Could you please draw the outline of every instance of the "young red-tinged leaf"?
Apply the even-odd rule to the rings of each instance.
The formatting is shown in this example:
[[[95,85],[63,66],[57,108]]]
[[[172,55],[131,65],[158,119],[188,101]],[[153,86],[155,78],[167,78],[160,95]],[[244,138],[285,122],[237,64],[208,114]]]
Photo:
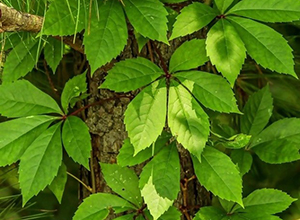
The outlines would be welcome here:
[[[24,152],[39,135],[46,130],[50,123],[57,119],[56,117],[44,116],[28,116],[30,117],[21,118],[0,123],[0,132],[1,136],[0,147],[0,166],[6,166],[18,161]]]
[[[70,157],[76,162],[77,162],[85,167],[85,168],[89,170],[89,159],[91,155],[91,149],[92,151],[91,142],[91,138],[89,133],[89,129],[85,123],[79,118],[74,116],[69,116],[65,121],[63,126],[62,135],[62,139],[64,147]]]
[[[193,82],[194,84],[192,90],[193,95],[206,107],[216,111],[228,113],[232,112],[233,113],[240,113],[240,112],[237,106],[235,97],[233,92],[229,84],[223,77],[205,72],[197,71],[188,71],[186,72],[180,72],[175,75],[185,86],[189,86]]]
[[[234,26],[240,37],[244,43],[248,54],[259,64],[265,68],[275,71],[279,73],[283,73],[291,75],[297,78],[297,76],[294,70],[294,64],[292,50],[285,39],[280,34],[270,27],[260,23],[245,18],[239,17],[228,16],[227,18],[230,22]]]
[[[140,180],[139,187],[142,189],[145,185],[150,177],[152,177],[152,182],[158,194],[162,197],[167,198],[174,201],[177,197],[180,190],[180,166],[179,157],[176,145],[176,142],[174,142],[168,146],[166,146],[156,155],[154,157],[143,169],[142,173],[140,176]]]
[[[63,109],[66,114],[68,113],[68,108],[70,103],[72,99],[77,97],[86,92],[87,90],[86,76],[86,72],[84,73],[83,73],[74,77],[68,81],[66,83],[62,92],[61,99],[61,104]]]
[[[168,123],[172,133],[176,138],[178,142],[182,144],[189,152],[201,160],[201,154],[206,143],[208,139],[209,131],[209,124],[208,117],[201,107],[198,104],[194,105],[192,101],[193,99],[191,95],[183,86],[179,85],[172,85],[169,90],[168,116]]]
[[[246,49],[243,42],[238,34],[235,29],[227,19],[221,19],[211,28],[207,35],[206,46],[207,54],[210,58],[212,64],[216,66],[217,70],[222,73],[223,76],[230,82],[231,86],[233,86],[237,77],[239,74],[243,64],[246,57]]]
[[[242,0],[232,8],[230,10],[227,14],[233,14],[251,18],[257,20],[267,22],[288,22],[295,21],[300,19],[300,1],[290,0],[283,0],[285,1],[277,0]]]
[[[126,111],[124,120],[127,132],[131,142],[134,147],[135,151],[135,155],[139,152],[147,147],[154,142],[161,133],[165,125],[166,111],[166,100],[167,94],[166,87],[158,87],[159,82],[155,82],[144,89],[140,92],[128,106]]]
[[[8,55],[5,62],[4,67],[3,74],[2,78],[3,84],[8,83],[15,81],[21,77],[26,75],[27,73],[31,71],[36,63],[38,58],[41,51],[39,49],[39,40],[31,36],[26,39],[22,39],[13,49]]]
[[[214,0],[215,3],[220,12],[223,14],[234,1],[235,0]]]
[[[296,201],[297,200],[292,198],[284,192],[274,189],[258,189],[253,192],[243,200],[245,208],[246,209],[240,208],[234,211],[237,212],[246,212],[251,213],[270,214],[274,214],[279,213],[285,210],[290,206],[292,202]]]
[[[86,29],[84,36],[84,40],[85,52],[91,68],[92,75],[96,69],[109,62],[114,58],[119,55],[124,48],[127,42],[128,35],[127,26],[123,10],[120,1],[116,0],[111,0],[107,1],[101,1],[101,4],[99,6],[99,13],[97,10],[92,10],[90,25],[90,32]],[[97,15],[99,14],[99,18]]]
[[[101,170],[104,176],[104,178],[109,187],[115,192],[133,204],[138,208],[142,206],[142,199],[139,188],[138,183],[138,178],[134,172],[134,171],[126,167],[122,167],[116,164],[109,164],[101,163],[100,166],[101,166]]]
[[[61,123],[57,123],[49,128],[45,131],[30,145],[21,158],[19,170],[19,175],[20,187],[22,192],[23,200],[23,206],[27,203],[29,199],[36,195],[48,185],[51,183],[57,174],[62,160],[62,154],[61,131]]]
[[[251,95],[249,99],[244,108],[244,115],[242,115],[240,120],[241,130],[243,133],[252,135],[256,135],[261,132],[266,125],[267,125],[270,118],[272,114],[273,106],[273,100],[271,94],[269,90],[269,86],[267,84],[267,86],[255,93]]]
[[[152,40],[156,40],[168,44],[167,35],[167,29],[168,31],[167,22],[167,17],[168,13],[163,4],[157,0],[142,0],[144,1],[136,0],[123,0],[124,4],[124,9],[129,20],[135,30],[145,37],[147,37]]]
[[[43,26],[43,34],[48,35],[52,35],[56,36],[57,35],[61,36],[72,35],[77,33],[83,30],[87,23],[88,13],[87,14],[88,4],[89,0],[55,0],[51,2],[51,3],[47,12],[45,16],[45,20]]]
[[[151,175],[148,181],[144,186],[141,191],[142,195],[143,196],[148,209],[153,217],[154,220],[156,220],[162,215],[172,206],[173,202],[173,201],[163,197],[159,195],[152,181],[152,177]]]
[[[171,73],[178,71],[187,70],[195,68],[202,65],[209,60],[206,54],[205,44],[205,40],[196,39],[192,39],[194,40],[184,42],[173,54],[170,60],[169,69]]]
[[[134,157],[134,148],[132,144],[131,145],[130,140],[129,138],[125,139],[125,140],[121,148],[117,157],[117,161],[118,165],[123,166],[133,166],[141,163],[145,161],[156,154],[164,147],[171,137],[170,133],[166,132],[163,131],[161,135],[157,138],[156,142],[145,149],[141,151],[136,155]],[[153,154],[154,151],[154,155]]]
[[[196,158],[192,156],[195,172],[197,177],[199,181],[206,189],[210,191],[215,195],[223,199],[230,201],[236,202],[241,205],[243,205],[242,198],[242,180],[238,170],[235,165],[230,159],[227,155],[211,147],[206,147],[203,152],[201,162]]]
[[[178,37],[183,36],[194,33],[210,23],[217,15],[218,17],[218,11],[212,8],[205,4],[197,2],[193,3],[188,6],[184,7],[179,15],[176,20],[170,39],[171,40]]]
[[[206,220],[210,219],[217,220],[222,220],[224,218],[225,220],[225,218],[230,220],[230,218],[229,216],[227,217],[225,212],[222,210],[218,208],[210,206],[211,207],[203,207],[198,211],[193,219],[194,220]]]
[[[44,49],[44,55],[48,65],[50,66],[53,72],[54,74],[60,62],[63,57],[64,49],[64,45],[61,38],[61,40],[58,40],[51,37],[49,37],[48,39],[47,37],[47,42]]]
[[[124,61],[119,62],[109,71],[105,81],[99,88],[105,88],[119,92],[127,92],[135,90],[150,83],[164,73],[161,69],[150,61],[141,57],[133,59],[128,59]]]
[[[0,115],[8,117],[20,117],[51,113],[63,114],[60,108],[56,102],[47,94],[38,89],[34,86],[28,81],[24,80],[20,80],[13,83],[2,85],[0,87]]]
[[[253,160],[252,156],[249,152],[244,150],[245,149],[240,149],[238,150],[233,150],[230,155],[230,156],[232,160],[239,168],[240,175],[242,176],[248,172],[251,168]]]
[[[57,175],[53,180],[49,186],[49,188],[53,193],[57,199],[60,204],[61,204],[62,199],[65,187],[65,185],[67,181],[67,169],[64,163],[62,163],[60,167]]]
[[[124,199],[112,194],[102,193],[96,193],[98,194],[93,194],[88,197],[83,201],[76,212],[73,218],[73,220],[93,220],[95,219],[100,220],[104,220],[108,214],[109,213],[109,209],[112,208],[118,207],[127,208],[127,210],[134,210],[137,208]]]

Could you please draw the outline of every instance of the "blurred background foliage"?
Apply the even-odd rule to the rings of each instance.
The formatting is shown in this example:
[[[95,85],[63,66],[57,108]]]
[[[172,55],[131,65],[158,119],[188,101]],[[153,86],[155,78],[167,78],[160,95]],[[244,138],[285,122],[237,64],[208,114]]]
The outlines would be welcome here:
[[[8,167],[0,168],[0,220],[34,219],[65,220],[71,219],[78,205],[78,182],[69,176],[68,178],[61,206],[52,194],[48,189],[36,196],[27,206],[22,207],[18,179],[17,164]],[[274,102],[273,114],[270,120],[270,124],[284,117],[295,117],[300,118],[300,81],[287,75],[277,74],[262,68],[249,58],[247,58],[242,71],[238,79],[234,88],[239,106],[241,110],[251,94],[269,84]],[[291,205],[291,207],[279,216],[284,220],[295,220],[300,219],[300,161],[278,165],[272,165],[264,163],[257,157],[253,155],[254,161],[251,169],[243,178],[243,184],[244,196],[246,196],[252,191],[259,188],[268,188],[270,187],[283,190],[298,200]],[[25,77],[42,90],[50,94],[53,98],[58,99],[57,94],[54,94],[49,84],[49,75],[60,95],[65,82],[80,71],[76,65],[79,58],[82,62],[83,57],[78,57],[78,55],[65,46],[64,51],[64,56],[55,74],[48,74],[43,63],[43,57],[40,57],[39,61],[35,69]],[[272,24],[271,26],[279,32],[286,38],[293,49],[296,72],[300,78],[300,21],[286,24]],[[233,114],[222,114],[211,111],[212,130],[218,129],[218,133],[231,135],[239,132],[239,125],[238,116]],[[20,5],[20,1],[16,0],[14,1],[2,1],[5,3],[9,3],[16,8],[23,8],[23,11],[33,12],[36,14],[44,14],[44,9],[39,6],[44,5],[43,1],[31,1],[33,6],[24,4]],[[79,172],[79,167],[65,156],[64,161],[68,168],[68,172],[77,175]],[[7,50],[13,45],[13,41],[22,39],[23,35],[28,33],[12,34],[12,38],[6,38],[7,46]],[[2,44],[4,37],[2,34],[1,39]],[[7,120],[0,117],[0,121]]]

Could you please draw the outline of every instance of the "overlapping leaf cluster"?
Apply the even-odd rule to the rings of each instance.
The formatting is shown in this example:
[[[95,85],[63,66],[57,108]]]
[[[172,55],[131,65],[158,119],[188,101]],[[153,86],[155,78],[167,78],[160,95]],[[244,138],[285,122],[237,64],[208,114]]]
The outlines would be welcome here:
[[[84,200],[73,219],[106,219],[111,207],[117,214],[127,210],[127,214],[116,219],[180,219],[181,214],[173,205],[180,190],[180,163],[177,145],[180,144],[191,153],[196,176],[202,185],[220,199],[223,210],[213,207],[201,208],[194,219],[280,219],[273,215],[286,209],[294,200],[283,192],[271,189],[256,190],[246,198],[242,199],[242,176],[250,170],[252,163],[252,152],[256,153],[260,159],[268,163],[283,163],[299,160],[299,118],[283,119],[267,126],[273,110],[273,100],[268,86],[251,95],[240,116],[240,131],[229,137],[223,137],[212,130],[211,135],[218,137],[217,143],[213,140],[208,143],[210,131],[209,111],[240,114],[232,88],[241,70],[247,54],[263,67],[277,72],[295,76],[292,50],[283,37],[263,22],[290,22],[300,19],[300,2],[289,0],[284,1],[250,0],[213,0],[214,8],[198,1],[183,7],[171,29],[167,22],[172,23],[173,10],[163,5],[181,3],[185,0],[76,0],[52,0],[47,10],[43,28],[38,38],[28,36],[19,42],[20,34],[12,36],[9,47],[13,48],[7,58],[3,75],[3,83],[0,87],[0,115],[14,119],[0,124],[0,130],[5,138],[0,141],[0,165],[5,166],[20,160],[20,182],[24,203],[51,183],[50,188],[60,201],[65,181],[66,168],[62,163],[62,145],[74,160],[89,169],[88,160],[91,148],[88,128],[78,117],[67,116],[69,107],[73,107],[79,96],[86,92],[85,74],[73,78],[66,85],[61,96],[61,107],[51,98],[24,80],[16,80],[28,73],[34,66],[43,48],[44,57],[54,72],[63,54],[63,43],[47,36],[63,36],[83,33],[84,50],[90,65],[91,73],[118,56],[127,44],[129,22],[132,26],[139,46],[143,46],[148,40],[157,41],[168,44],[170,40],[193,33],[209,26],[206,39],[194,39],[183,43],[170,57],[168,69],[163,69],[146,58],[138,57],[117,62],[99,89],[108,89],[118,92],[127,92],[140,89],[139,93],[128,106],[124,119],[128,137],[119,153],[116,164],[100,164],[106,182],[117,195],[102,193],[94,194]],[[217,74],[200,71],[198,67],[204,65],[209,60],[225,78]],[[127,166],[133,166],[149,160],[139,177]],[[215,147],[218,143],[225,149],[230,149],[230,157]],[[166,35],[169,28],[171,33],[169,41]]]

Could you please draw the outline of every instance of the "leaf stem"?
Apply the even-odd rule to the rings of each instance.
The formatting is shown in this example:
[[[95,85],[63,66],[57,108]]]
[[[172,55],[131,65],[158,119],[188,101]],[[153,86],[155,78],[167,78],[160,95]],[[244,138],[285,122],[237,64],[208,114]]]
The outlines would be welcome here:
[[[67,171],[67,174],[73,178],[81,184],[91,193],[93,193],[93,191],[91,187],[85,184],[85,183],[75,176]]]

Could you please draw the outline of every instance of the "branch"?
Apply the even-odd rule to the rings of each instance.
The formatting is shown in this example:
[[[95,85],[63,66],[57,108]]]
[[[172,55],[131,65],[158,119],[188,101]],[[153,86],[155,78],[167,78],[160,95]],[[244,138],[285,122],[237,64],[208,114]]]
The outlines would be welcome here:
[[[35,32],[39,32],[41,29],[43,21],[43,17],[37,16],[38,15],[33,15],[26,13],[20,12],[14,9],[9,7],[2,3],[0,3],[0,33],[7,32],[22,31]]]
[[[0,33],[7,32],[16,32],[20,31],[33,32],[37,32],[41,31],[43,23],[43,17],[26,13],[20,12],[13,8],[9,7],[2,3],[0,3]],[[83,54],[84,50],[82,45],[82,41],[79,39],[75,38],[75,43],[73,37],[74,36],[64,36],[63,38],[63,42],[68,45],[75,50]],[[56,39],[61,40],[61,37],[57,36],[51,36]]]

